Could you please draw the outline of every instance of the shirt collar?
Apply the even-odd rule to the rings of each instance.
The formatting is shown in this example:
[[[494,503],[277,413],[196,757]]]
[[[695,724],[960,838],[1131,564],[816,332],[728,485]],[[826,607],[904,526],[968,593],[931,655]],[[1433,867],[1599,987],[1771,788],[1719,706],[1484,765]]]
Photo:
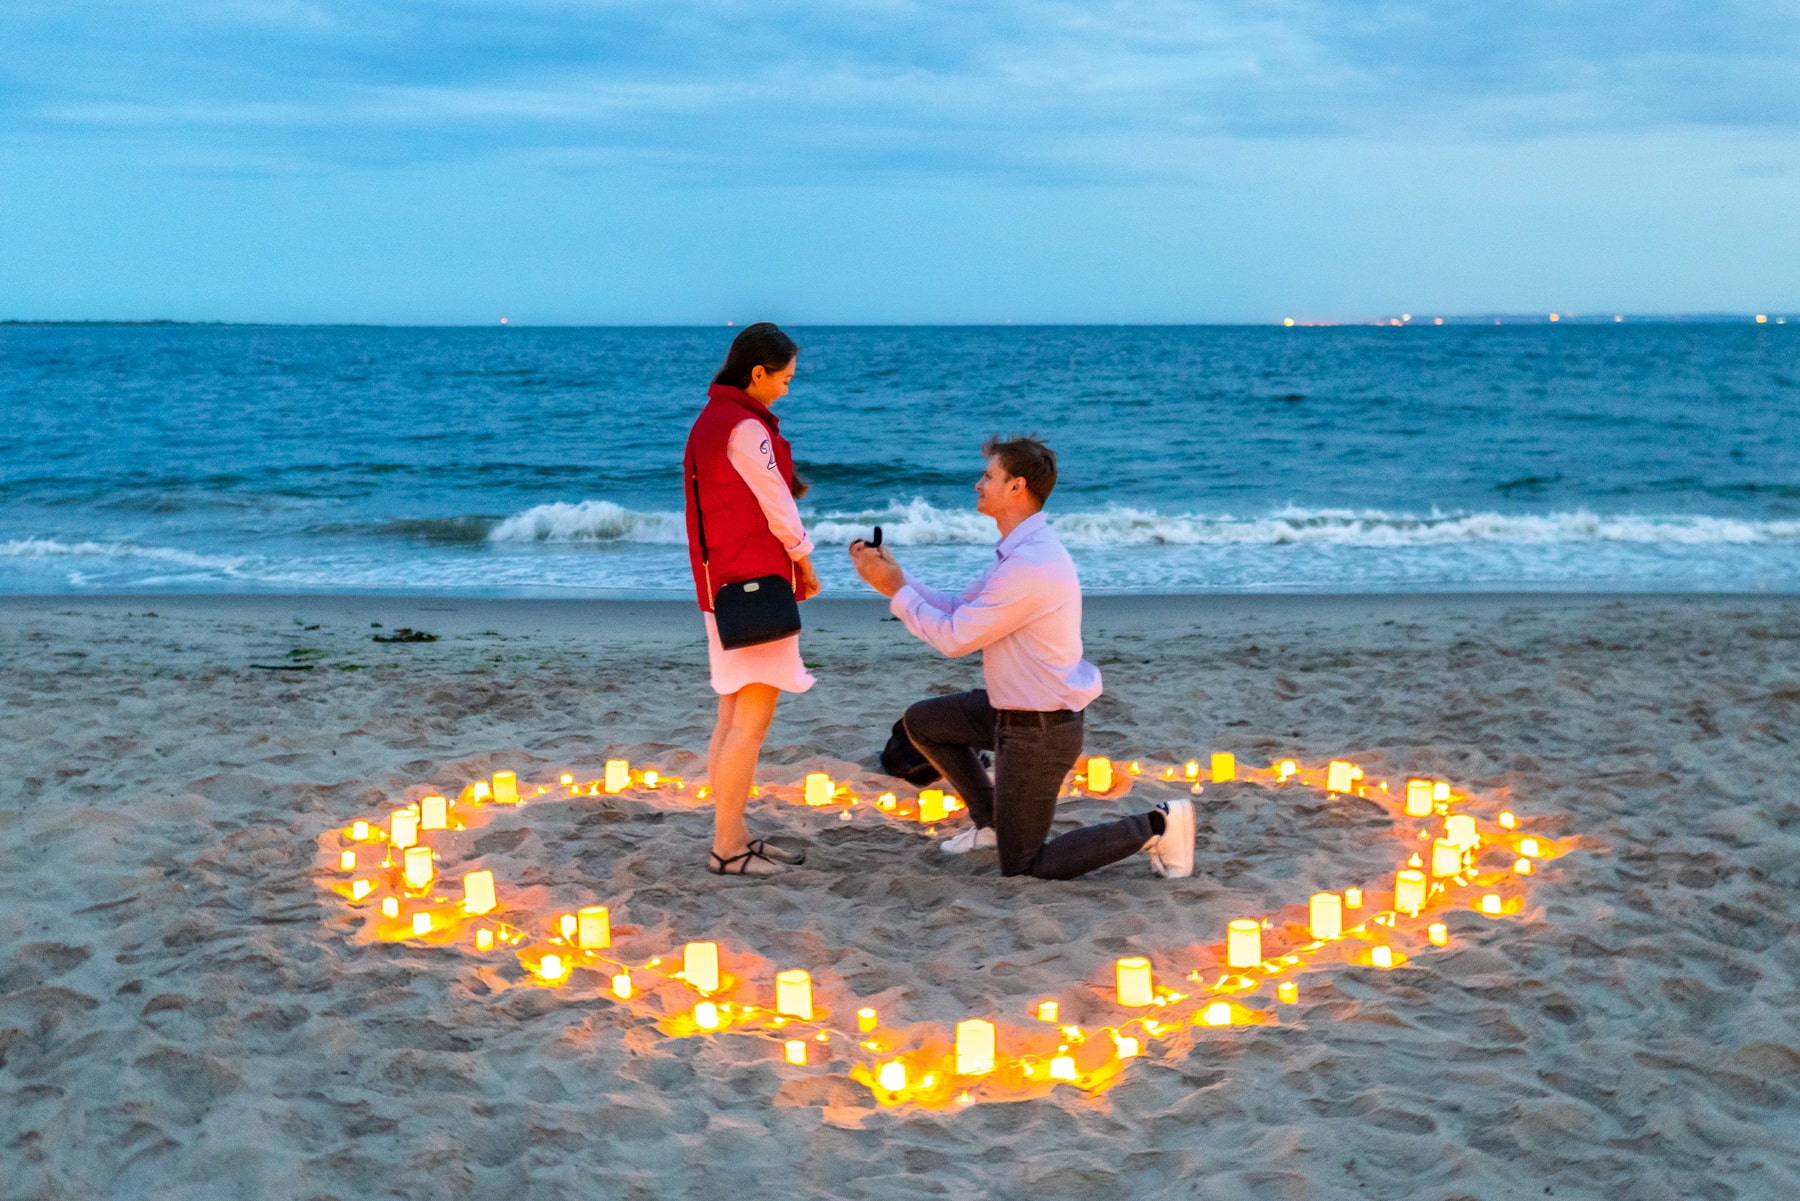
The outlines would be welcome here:
[[[1008,535],[996,545],[996,556],[998,560],[1004,560],[1027,540],[1046,527],[1046,520],[1041,510],[1024,520]]]

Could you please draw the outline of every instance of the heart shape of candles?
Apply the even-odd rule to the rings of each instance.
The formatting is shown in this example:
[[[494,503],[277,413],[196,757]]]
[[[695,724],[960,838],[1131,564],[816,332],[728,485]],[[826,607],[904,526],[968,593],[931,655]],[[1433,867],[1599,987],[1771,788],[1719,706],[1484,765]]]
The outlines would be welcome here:
[[[1112,1021],[1064,1024],[1058,999],[1038,998],[1017,1015],[973,1015],[949,1025],[901,1024],[861,1003],[837,980],[815,981],[808,965],[774,963],[728,942],[702,939],[629,961],[618,956],[605,897],[558,907],[545,887],[517,888],[469,862],[474,832],[536,803],[629,793],[647,799],[704,799],[676,775],[611,759],[598,780],[521,783],[511,771],[468,784],[454,799],[435,792],[319,836],[318,881],[362,920],[357,939],[453,947],[480,958],[511,957],[516,985],[562,989],[650,1012],[669,1038],[735,1032],[769,1039],[772,1055],[794,1070],[846,1070],[884,1105],[946,1106],[1040,1096],[1063,1084],[1095,1092],[1109,1086],[1138,1057],[1175,1055],[1217,1031],[1278,1022],[1300,1010],[1305,973],[1348,965],[1390,970],[1450,940],[1449,916],[1476,923],[1519,913],[1536,863],[1559,857],[1570,847],[1539,832],[1528,836],[1500,798],[1461,793],[1442,780],[1375,781],[1348,760],[1311,768],[1289,759],[1258,769],[1219,754],[1167,765],[1089,757],[1073,774],[1066,791],[1116,796],[1138,784],[1173,795],[1227,782],[1267,790],[1273,804],[1295,788],[1360,797],[1389,809],[1404,853],[1392,877],[1296,901],[1276,913],[1226,922],[1219,941],[1178,963],[1151,954],[1121,957],[1108,979],[1088,982]],[[822,771],[758,789],[767,798],[852,819],[862,810],[918,828],[946,820],[962,806],[940,790],[865,798]]]

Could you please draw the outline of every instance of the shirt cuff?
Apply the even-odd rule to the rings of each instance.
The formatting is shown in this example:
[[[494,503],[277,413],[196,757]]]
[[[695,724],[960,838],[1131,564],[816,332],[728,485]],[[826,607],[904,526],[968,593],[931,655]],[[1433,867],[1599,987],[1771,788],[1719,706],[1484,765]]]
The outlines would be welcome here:
[[[791,561],[797,561],[814,553],[815,547],[809,533],[803,535],[799,543],[787,549],[787,553]]]

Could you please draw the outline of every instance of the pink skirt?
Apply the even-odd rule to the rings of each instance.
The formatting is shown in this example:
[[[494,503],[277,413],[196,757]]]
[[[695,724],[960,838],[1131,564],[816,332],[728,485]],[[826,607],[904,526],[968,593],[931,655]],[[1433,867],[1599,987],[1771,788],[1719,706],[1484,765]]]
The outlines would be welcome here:
[[[711,687],[719,695],[733,695],[748,684],[757,683],[769,685],[786,692],[801,693],[808,691],[816,682],[801,659],[798,634],[773,642],[731,650],[722,647],[713,614],[702,611],[707,636]]]

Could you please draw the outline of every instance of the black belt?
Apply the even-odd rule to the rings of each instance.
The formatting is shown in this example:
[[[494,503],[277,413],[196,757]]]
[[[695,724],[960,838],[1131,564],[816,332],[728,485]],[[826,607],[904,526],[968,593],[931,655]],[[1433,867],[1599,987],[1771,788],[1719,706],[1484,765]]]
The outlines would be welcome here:
[[[1011,709],[996,710],[1000,724],[1010,726],[1037,726],[1041,728],[1081,720],[1083,716],[1083,712],[1064,709],[1050,711],[1038,711]]]

